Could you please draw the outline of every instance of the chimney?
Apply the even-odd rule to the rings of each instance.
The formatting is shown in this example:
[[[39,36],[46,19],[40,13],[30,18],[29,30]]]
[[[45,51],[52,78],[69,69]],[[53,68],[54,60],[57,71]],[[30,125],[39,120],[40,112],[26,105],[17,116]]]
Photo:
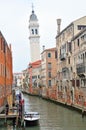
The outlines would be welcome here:
[[[45,49],[45,45],[41,46],[43,47],[43,52]]]
[[[61,19],[57,19],[57,36],[60,32],[60,31]]]

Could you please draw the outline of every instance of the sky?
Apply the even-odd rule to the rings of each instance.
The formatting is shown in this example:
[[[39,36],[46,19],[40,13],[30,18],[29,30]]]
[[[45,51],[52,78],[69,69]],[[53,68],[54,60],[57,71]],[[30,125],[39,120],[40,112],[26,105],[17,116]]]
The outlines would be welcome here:
[[[31,61],[30,55],[30,51],[29,32],[29,28],[28,30],[29,22],[29,18],[32,12],[32,4],[34,5],[34,9],[35,13],[37,16],[39,24],[40,45],[40,54],[42,51],[42,46],[45,45],[45,48],[51,48],[56,46],[56,40],[55,38],[57,34],[57,24],[56,20],[59,18],[61,18],[61,31],[72,22],[77,19],[81,17],[86,16],[86,0],[0,0],[0,30],[5,38],[8,44],[10,44],[11,42],[12,48],[13,66],[13,72],[21,72],[26,69],[28,65]]]

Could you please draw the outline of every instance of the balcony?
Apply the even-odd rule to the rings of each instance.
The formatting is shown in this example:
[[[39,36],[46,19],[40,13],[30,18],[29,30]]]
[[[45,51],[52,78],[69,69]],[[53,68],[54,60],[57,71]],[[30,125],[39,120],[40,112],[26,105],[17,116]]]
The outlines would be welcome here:
[[[81,63],[76,65],[77,73],[79,76],[83,75],[83,77],[86,73],[86,62]]]
[[[60,60],[65,60],[66,58],[66,53],[62,53],[61,55],[60,53]]]
[[[42,79],[47,77],[45,76],[41,76]]]

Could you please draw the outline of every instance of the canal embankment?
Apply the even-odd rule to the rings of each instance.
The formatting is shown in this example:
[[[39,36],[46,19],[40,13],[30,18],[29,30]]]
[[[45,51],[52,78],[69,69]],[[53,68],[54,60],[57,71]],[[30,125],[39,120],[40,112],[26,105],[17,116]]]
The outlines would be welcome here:
[[[66,108],[80,113],[81,115],[82,113],[82,117],[86,116],[86,107],[82,106],[83,105],[72,104],[68,102],[69,103],[66,102],[65,104],[65,102],[58,99],[53,99],[42,95],[30,93],[28,92],[22,92],[25,93],[31,96],[34,96],[42,98],[44,100],[46,100],[50,102],[54,103],[58,105],[60,105]]]

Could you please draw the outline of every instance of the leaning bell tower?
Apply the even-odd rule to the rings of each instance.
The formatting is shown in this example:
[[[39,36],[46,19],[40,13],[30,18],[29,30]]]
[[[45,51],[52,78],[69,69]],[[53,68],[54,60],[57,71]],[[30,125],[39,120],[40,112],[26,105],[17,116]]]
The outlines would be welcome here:
[[[37,17],[34,11],[33,6],[32,8],[32,12],[29,19],[29,35],[30,47],[31,61],[32,62],[34,62],[40,59],[40,43],[39,39],[40,41],[39,30],[39,26]]]

